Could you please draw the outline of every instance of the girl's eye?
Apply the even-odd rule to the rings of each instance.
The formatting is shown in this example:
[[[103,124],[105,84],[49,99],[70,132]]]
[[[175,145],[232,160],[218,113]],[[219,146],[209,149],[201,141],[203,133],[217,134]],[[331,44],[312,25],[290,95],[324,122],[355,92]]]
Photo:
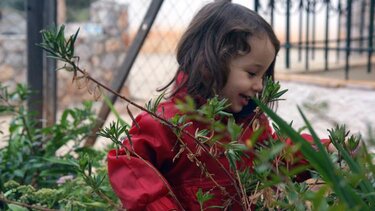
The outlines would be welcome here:
[[[248,76],[253,77],[257,76],[256,75],[256,73],[250,72],[248,72]]]

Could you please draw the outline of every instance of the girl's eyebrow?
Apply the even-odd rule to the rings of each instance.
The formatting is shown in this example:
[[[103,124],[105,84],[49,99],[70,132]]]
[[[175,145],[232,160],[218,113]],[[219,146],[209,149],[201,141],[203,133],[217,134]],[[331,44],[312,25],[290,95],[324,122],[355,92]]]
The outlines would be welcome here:
[[[259,68],[263,68],[265,66],[259,63],[256,63],[254,64],[253,65]]]
[[[244,66],[247,68],[253,68],[257,70],[255,71],[260,71],[263,67],[263,65],[259,64],[251,64]]]

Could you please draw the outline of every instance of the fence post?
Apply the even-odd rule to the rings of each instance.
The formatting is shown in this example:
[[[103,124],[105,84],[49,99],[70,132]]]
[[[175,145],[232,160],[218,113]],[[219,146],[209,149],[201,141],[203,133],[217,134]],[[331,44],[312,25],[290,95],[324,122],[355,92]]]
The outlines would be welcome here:
[[[375,0],[371,0],[370,7],[370,12],[369,17],[370,15],[369,32],[369,37],[368,35],[369,42],[368,53],[368,57],[367,72],[370,73],[371,71],[371,62],[372,54],[374,50],[373,46],[373,42],[374,26],[374,22],[375,14],[374,16],[375,10]]]
[[[348,80],[349,78],[349,61],[350,55],[351,37],[351,28],[352,4],[352,0],[347,0],[347,9],[346,7],[347,13],[347,23],[346,27],[347,31],[346,36],[346,49],[345,66],[345,79]]]
[[[329,31],[329,11],[330,9],[329,0],[325,0],[326,6],[326,17],[325,34],[325,40],[324,57],[325,61],[324,68],[325,71],[328,71],[328,58],[329,56],[328,51],[328,47]]]
[[[45,126],[52,126],[56,122],[57,104],[57,88],[56,67],[56,59],[50,59],[43,55],[45,68],[44,74],[46,87],[45,88],[44,113],[46,121]],[[44,26],[47,27],[56,26],[57,12],[57,5],[56,0],[48,0],[43,2],[46,4],[44,5],[45,19]],[[43,53],[46,54],[46,52]]]
[[[271,11],[270,12],[270,23],[273,28],[274,25],[274,11],[275,3],[274,1],[276,0],[270,0],[269,6]],[[289,7],[288,8],[289,10]]]
[[[339,62],[340,52],[341,35],[341,23],[342,11],[342,7],[341,0],[339,0],[338,3],[338,24],[337,37],[336,48],[337,46],[336,55],[336,60],[337,64]]]
[[[33,114],[33,118],[37,118],[38,123],[36,127],[42,128],[42,122],[40,121],[43,117],[43,55],[43,51],[41,47],[36,46],[36,43],[41,43],[42,39],[39,31],[43,28],[43,14],[44,0],[27,0],[26,6],[27,10],[27,81],[28,87],[32,92],[27,101],[28,112]]]
[[[259,0],[255,0],[254,3],[254,11],[258,13],[259,7]]]
[[[306,33],[305,38],[306,36],[305,45],[305,69],[308,70],[309,68],[309,29],[310,25],[309,23],[310,19],[309,21],[310,11],[310,1],[307,1],[306,16]]]
[[[289,69],[290,67],[290,0],[287,0],[286,3],[287,4],[286,11],[287,9],[286,16],[286,39],[285,48],[286,58],[285,56],[286,68]]]
[[[303,0],[300,0],[299,5],[299,26],[298,43],[298,61],[300,62],[302,59],[302,39],[303,17]]]
[[[364,33],[365,18],[365,14],[366,0],[362,0],[361,3],[360,21],[359,25],[360,23],[359,30],[359,49],[362,49],[358,52],[361,54],[362,54],[364,49],[363,50]]]
[[[312,34],[311,51],[311,57],[313,61],[315,59],[315,55],[316,39],[316,0],[313,0],[312,3]]]

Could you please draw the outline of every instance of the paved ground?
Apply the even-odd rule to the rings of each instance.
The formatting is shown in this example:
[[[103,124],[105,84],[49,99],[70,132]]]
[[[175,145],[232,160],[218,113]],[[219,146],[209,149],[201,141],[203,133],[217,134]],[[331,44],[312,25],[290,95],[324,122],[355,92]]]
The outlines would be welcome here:
[[[312,121],[314,127],[321,136],[326,136],[327,132],[326,129],[333,127],[335,123],[346,124],[349,129],[354,133],[361,132],[365,136],[368,130],[368,126],[371,125],[374,130],[375,128],[375,90],[349,87],[341,87],[337,88],[331,87],[323,87],[318,85],[306,84],[300,82],[286,81],[281,81],[282,87],[289,89],[285,97],[286,100],[279,103],[278,114],[286,119],[288,122],[293,120],[294,124],[297,128],[303,126],[304,124],[300,115],[297,109],[298,104],[306,113],[310,121]],[[315,111],[313,112],[306,107],[313,105]]]
[[[350,68],[349,76],[349,80],[345,80],[345,72],[343,67],[328,71],[323,71],[318,69],[306,72],[284,70],[276,74],[276,79],[281,81],[282,86],[290,90],[285,94],[286,101],[279,104],[278,113],[289,121],[293,121],[296,127],[300,127],[304,124],[296,108],[297,104],[305,111],[320,135],[324,136],[328,135],[326,129],[331,128],[335,123],[344,124],[354,133],[361,132],[363,136],[367,135],[369,125],[375,130],[375,65],[372,66],[372,72],[368,73],[366,66],[356,64]],[[305,104],[314,105],[314,112],[306,108]]]

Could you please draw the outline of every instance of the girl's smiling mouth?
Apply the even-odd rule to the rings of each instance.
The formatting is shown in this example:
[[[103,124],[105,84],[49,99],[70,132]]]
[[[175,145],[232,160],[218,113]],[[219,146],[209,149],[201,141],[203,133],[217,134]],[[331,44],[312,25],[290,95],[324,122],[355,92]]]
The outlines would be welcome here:
[[[249,101],[253,97],[249,96],[243,94],[239,94],[240,98],[240,102],[242,105],[243,106],[247,105]]]
[[[239,94],[240,96],[241,97],[247,100],[247,101],[251,100],[252,97],[244,94]]]

